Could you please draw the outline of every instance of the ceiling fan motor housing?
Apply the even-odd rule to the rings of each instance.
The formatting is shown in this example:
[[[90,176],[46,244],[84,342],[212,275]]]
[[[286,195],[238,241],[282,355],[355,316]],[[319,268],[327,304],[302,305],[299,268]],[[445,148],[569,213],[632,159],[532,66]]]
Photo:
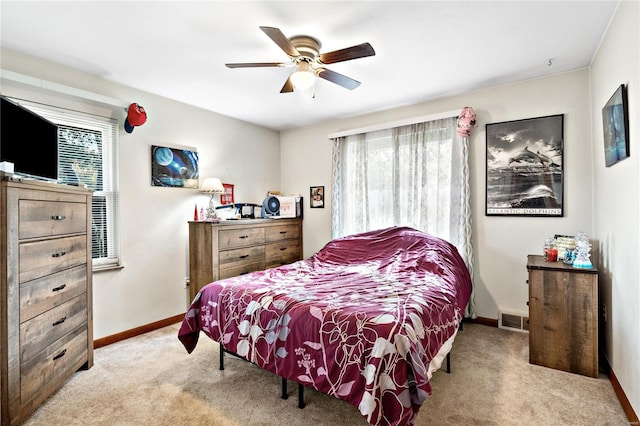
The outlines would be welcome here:
[[[303,57],[308,58],[312,61],[316,59],[319,54],[320,49],[321,45],[320,41],[313,37],[305,35],[299,35],[288,38],[289,40],[299,53]]]

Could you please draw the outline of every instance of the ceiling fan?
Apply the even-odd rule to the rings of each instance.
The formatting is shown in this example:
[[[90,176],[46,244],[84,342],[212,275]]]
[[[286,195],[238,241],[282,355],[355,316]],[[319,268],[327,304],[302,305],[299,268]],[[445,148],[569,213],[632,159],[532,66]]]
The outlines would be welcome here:
[[[324,79],[348,89],[352,90],[359,86],[360,82],[324,67],[324,65],[375,55],[373,47],[368,43],[364,43],[350,47],[325,53],[320,53],[321,43],[316,38],[305,35],[299,35],[288,38],[277,28],[260,26],[261,30],[277,44],[290,57],[290,62],[229,63],[225,64],[229,68],[274,67],[296,66],[295,70],[287,79],[280,93],[288,93],[293,92],[295,88],[302,90],[309,88],[314,84],[316,76]]]

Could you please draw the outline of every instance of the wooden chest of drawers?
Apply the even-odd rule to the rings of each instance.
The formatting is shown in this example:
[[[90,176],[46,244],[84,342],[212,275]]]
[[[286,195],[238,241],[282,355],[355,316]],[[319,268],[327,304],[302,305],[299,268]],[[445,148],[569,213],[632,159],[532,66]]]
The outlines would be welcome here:
[[[4,180],[0,184],[0,210],[2,214],[0,222],[0,371],[1,395],[0,424],[5,425],[21,423],[49,396],[54,392],[79,368],[91,368],[93,361],[91,255],[91,192],[84,189],[34,181],[16,182]]]
[[[249,219],[238,221],[225,221],[217,223],[205,222],[189,222],[190,291],[191,301],[204,285],[214,281],[268,268],[275,267],[302,259],[302,219]]]

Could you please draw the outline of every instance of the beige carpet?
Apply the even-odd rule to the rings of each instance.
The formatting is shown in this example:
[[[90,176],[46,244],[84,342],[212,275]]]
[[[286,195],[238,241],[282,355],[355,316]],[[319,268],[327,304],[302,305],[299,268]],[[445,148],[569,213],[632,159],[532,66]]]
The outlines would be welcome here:
[[[297,409],[296,386],[290,382],[288,400],[279,399],[280,379],[246,362],[226,356],[226,371],[218,371],[218,346],[202,335],[194,354],[188,355],[177,339],[178,324],[96,350],[94,368],[77,373],[28,420],[27,425],[312,425],[367,425],[355,407],[334,398],[305,389],[305,409]],[[452,352],[452,375],[439,370],[433,377],[433,394],[424,404],[416,420],[417,425],[629,425],[606,376],[595,379],[528,364],[528,335],[475,324],[465,324],[464,330],[458,333]]]

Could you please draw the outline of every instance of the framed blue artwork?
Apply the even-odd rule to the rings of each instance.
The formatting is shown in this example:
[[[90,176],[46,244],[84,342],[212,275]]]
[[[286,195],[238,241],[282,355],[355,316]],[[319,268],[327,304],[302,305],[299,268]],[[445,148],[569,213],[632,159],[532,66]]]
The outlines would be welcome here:
[[[607,168],[626,158],[629,157],[629,133],[628,110],[626,89],[624,85],[620,85],[609,100],[605,105],[602,111],[603,121],[605,164]]]
[[[151,148],[151,186],[190,188],[198,188],[199,184],[199,159],[197,151],[152,145]]]

